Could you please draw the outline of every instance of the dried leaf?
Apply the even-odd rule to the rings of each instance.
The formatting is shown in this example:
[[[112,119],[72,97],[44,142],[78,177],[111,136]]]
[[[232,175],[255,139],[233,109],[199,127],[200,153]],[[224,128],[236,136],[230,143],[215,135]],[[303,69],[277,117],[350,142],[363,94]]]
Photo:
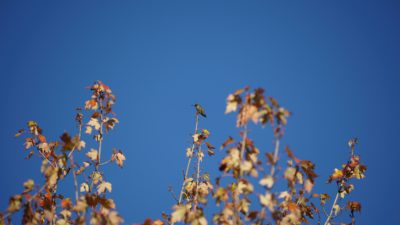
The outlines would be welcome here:
[[[116,162],[119,167],[122,167],[123,165],[123,161],[127,159],[126,158],[123,154],[121,150],[117,151],[119,152],[114,151],[114,153],[111,158],[111,160]]]
[[[270,175],[265,176],[263,179],[260,180],[259,184],[263,186],[265,186],[269,189],[272,188],[273,184],[274,186],[274,180],[272,176]]]
[[[81,184],[80,187],[80,192],[89,192],[89,185],[85,182]]]
[[[98,151],[94,149],[91,149],[91,151],[87,153],[86,154],[87,158],[88,157],[93,161],[98,161]]]
[[[234,140],[230,135],[227,140],[226,139],[220,148],[223,149],[227,146],[235,142],[234,141]]]
[[[103,181],[103,182],[98,185],[97,188],[97,193],[99,194],[103,193],[107,190],[109,192],[113,191],[112,190],[112,184],[108,182]]]

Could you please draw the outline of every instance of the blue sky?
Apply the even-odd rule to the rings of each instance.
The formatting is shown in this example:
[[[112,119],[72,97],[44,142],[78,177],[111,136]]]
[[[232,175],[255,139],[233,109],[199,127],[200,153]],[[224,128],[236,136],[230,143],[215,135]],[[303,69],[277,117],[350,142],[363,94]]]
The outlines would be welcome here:
[[[224,115],[225,101],[228,94],[243,86],[262,87],[292,112],[283,143],[291,146],[299,157],[314,161],[317,165],[319,191],[334,194],[334,187],[324,184],[331,171],[347,159],[347,139],[356,135],[360,139],[359,152],[368,167],[366,180],[357,183],[352,198],[363,202],[363,210],[359,218],[360,224],[395,224],[399,198],[397,191],[399,185],[397,164],[400,156],[398,147],[400,63],[400,4],[396,1],[353,1],[120,1],[116,2],[98,1],[26,1],[1,1],[0,6],[0,90],[2,101],[0,138],[2,146],[0,161],[0,210],[7,208],[8,197],[22,190],[22,183],[31,177],[40,182],[40,163],[38,159],[26,161],[22,141],[12,137],[29,120],[38,121],[47,136],[56,139],[63,131],[76,132],[73,121],[75,108],[82,105],[91,96],[85,88],[96,80],[102,80],[112,88],[118,99],[115,109],[120,122],[110,136],[105,138],[104,149],[121,148],[128,158],[123,170],[111,165],[105,169],[113,186],[112,196],[116,201],[119,211],[128,223],[141,222],[147,217],[158,218],[163,210],[168,212],[174,201],[166,189],[170,185],[178,191],[185,163],[185,150],[189,143],[194,121],[192,104],[199,101],[205,108],[209,118],[200,121],[200,126],[211,130],[210,141],[218,147],[228,135],[236,135],[234,116]],[[263,151],[273,150],[269,129],[255,129],[252,135]],[[207,160],[204,168],[214,174],[223,152],[217,152],[217,157]],[[67,181],[65,191],[73,190],[72,183]]]

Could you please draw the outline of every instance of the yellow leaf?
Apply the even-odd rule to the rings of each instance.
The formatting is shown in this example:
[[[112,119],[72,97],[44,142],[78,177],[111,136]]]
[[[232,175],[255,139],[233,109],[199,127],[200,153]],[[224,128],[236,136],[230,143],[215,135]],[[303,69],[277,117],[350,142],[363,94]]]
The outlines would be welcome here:
[[[30,179],[23,184],[23,185],[25,188],[24,193],[26,193],[32,190],[34,186],[34,181],[31,179]]]
[[[102,176],[100,173],[95,171],[95,173],[94,171],[91,175],[91,179],[92,179],[94,184],[98,184],[99,182],[103,181]]]
[[[293,181],[295,177],[296,169],[292,167],[288,167],[285,172],[284,175],[285,179],[290,180],[288,181]]]

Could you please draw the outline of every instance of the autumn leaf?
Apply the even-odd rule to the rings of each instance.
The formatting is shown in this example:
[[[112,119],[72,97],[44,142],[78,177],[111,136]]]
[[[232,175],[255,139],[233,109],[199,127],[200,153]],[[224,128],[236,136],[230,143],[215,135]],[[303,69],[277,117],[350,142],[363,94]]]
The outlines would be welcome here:
[[[26,131],[23,129],[19,129],[21,130],[17,130],[19,131],[13,136],[18,137],[24,133]]]
[[[227,146],[235,142],[234,141],[234,140],[230,135],[227,140],[226,139],[222,145],[221,145],[220,149],[223,149]]]
[[[206,142],[206,145],[208,149],[208,151],[207,151],[209,156],[212,156],[216,153],[214,151],[215,147],[213,146],[208,142]]]
[[[46,143],[46,137],[42,135],[38,135],[38,138],[40,142],[45,143]]]
[[[34,185],[34,181],[31,179],[30,179],[23,184],[23,185],[25,189],[24,192],[25,193],[29,192],[33,189]]]
[[[198,143],[199,141],[200,134],[194,134],[193,136],[192,134],[193,141],[194,143]]]
[[[263,186],[266,186],[269,190],[274,184],[274,180],[272,176],[270,175],[265,176],[263,179],[260,180],[259,184]]]
[[[27,124],[29,127],[36,126],[37,126],[37,123],[34,121],[28,121]]]
[[[202,131],[202,135],[206,137],[207,137],[211,134],[210,133],[207,129],[203,129]]]
[[[260,195],[259,198],[261,204],[266,207],[272,212],[274,212],[274,208],[276,204],[277,204],[275,198],[274,200],[274,196],[270,193],[266,193],[265,195]]]
[[[31,138],[26,138],[25,141],[24,145],[26,150],[27,149],[28,149],[35,145],[35,143],[33,139]]]
[[[89,192],[89,185],[85,182],[81,184],[80,187],[80,192]]]
[[[108,215],[108,220],[109,220],[111,225],[115,225],[123,223],[124,220],[123,220],[121,216],[120,217],[116,211],[111,211]]]
[[[186,151],[186,156],[189,158],[191,158],[193,154],[193,150],[192,152],[191,148],[187,148]]]
[[[119,167],[122,167],[123,165],[123,161],[127,159],[126,158],[123,154],[121,150],[118,151],[118,152],[114,150],[114,152],[111,158],[111,160],[116,162]]]
[[[98,104],[96,100],[97,99],[92,99],[85,102],[85,109],[97,110],[96,109],[98,108]]]
[[[66,132],[64,132],[60,138],[62,140],[63,150],[71,150],[73,149],[75,145],[72,140],[71,136]]]
[[[282,198],[286,201],[287,201],[291,200],[292,196],[291,195],[288,191],[284,191],[280,193],[278,197],[278,198],[282,199]]]
[[[98,151],[94,149],[91,149],[91,151],[87,153],[86,154],[87,158],[88,157],[93,161],[98,161]]]
[[[86,144],[83,140],[82,140],[78,142],[77,147],[77,148],[79,151],[83,148],[85,148]]]
[[[171,222],[174,223],[183,221],[185,217],[186,212],[189,210],[188,206],[184,205],[178,205],[174,206],[174,211],[171,215]]]
[[[82,198],[78,200],[76,204],[73,208],[74,211],[79,212],[85,212],[87,207],[88,207],[88,205],[85,199],[86,198],[80,197]]]
[[[359,202],[353,201],[349,201],[346,206],[346,209],[350,210],[352,213],[357,212],[361,212],[361,203]]]
[[[16,195],[12,197],[11,197],[9,201],[9,205],[7,210],[10,214],[11,213],[18,211],[21,207],[22,196],[20,195]]]
[[[99,130],[101,125],[100,124],[97,118],[90,118],[90,121],[86,124],[95,128],[95,130]]]
[[[105,125],[107,133],[110,129],[111,131],[115,126],[116,123],[119,123],[119,120],[115,118],[105,118],[103,122],[104,126]]]
[[[288,167],[285,171],[284,174],[284,178],[290,181],[294,181],[296,172],[296,169],[292,167]]]
[[[98,183],[103,181],[103,177],[102,176],[99,172],[95,171],[91,174],[91,179],[93,180],[93,184],[98,184]]]
[[[331,181],[343,178],[343,171],[335,168],[333,173],[329,178],[328,182],[330,183]]]
[[[165,223],[160,220],[155,220],[152,225],[165,225],[163,224]]]
[[[310,193],[311,192],[314,185],[314,183],[309,179],[307,179],[304,184],[304,188],[307,193]]]
[[[99,194],[103,193],[107,190],[109,192],[111,192],[112,188],[112,184],[108,182],[103,181],[103,182],[98,185],[97,188],[97,193]]]
[[[90,126],[86,126],[86,128],[85,133],[90,135],[92,132],[92,127]]]
[[[72,207],[72,203],[70,198],[65,198],[67,199],[63,199],[61,202],[61,207],[64,209],[68,209]]]
[[[236,96],[232,94],[230,94],[227,98],[227,104],[225,112],[225,114],[227,114],[231,112],[235,112],[237,110],[238,106],[238,102]]]
[[[331,197],[327,194],[320,194],[320,199],[321,205],[325,205],[326,204],[326,200],[329,200],[330,198]]]

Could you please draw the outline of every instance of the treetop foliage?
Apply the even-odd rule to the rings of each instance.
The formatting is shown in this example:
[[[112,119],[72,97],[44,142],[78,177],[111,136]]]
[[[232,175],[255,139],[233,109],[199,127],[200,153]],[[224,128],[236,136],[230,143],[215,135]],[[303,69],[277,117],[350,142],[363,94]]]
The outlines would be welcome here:
[[[348,161],[339,168],[335,168],[326,183],[335,183],[337,190],[332,199],[328,193],[314,193],[315,180],[318,176],[315,171],[316,165],[309,160],[299,158],[288,146],[281,147],[281,142],[291,113],[272,97],[265,95],[264,89],[258,88],[253,90],[248,86],[228,95],[225,114],[235,113],[239,140],[229,136],[219,147],[226,152],[219,164],[219,172],[215,181],[210,180],[210,174],[203,170],[208,157],[215,155],[215,147],[207,140],[212,133],[208,129],[200,128],[200,116],[206,118],[205,110],[199,103],[195,104],[195,126],[191,144],[186,150],[187,163],[178,195],[170,188],[170,192],[176,202],[171,211],[162,214],[159,220],[148,219],[142,224],[149,225],[156,225],[182,223],[197,225],[206,225],[210,223],[225,225],[256,224],[298,225],[303,224],[337,224],[338,219],[345,221],[344,217],[340,215],[347,211],[350,218],[346,222],[339,224],[355,224],[355,214],[361,211],[361,203],[357,201],[342,202],[355,188],[352,180],[365,178],[366,166],[362,164],[355,150],[358,140],[354,138],[349,140],[348,145],[350,151]],[[59,225],[74,224],[121,224],[125,221],[117,212],[115,202],[109,196],[112,191],[112,179],[104,174],[101,167],[114,163],[119,167],[123,167],[126,158],[122,151],[116,148],[110,150],[102,148],[103,140],[115,127],[119,122],[112,108],[117,100],[110,88],[99,80],[88,88],[91,92],[90,98],[85,102],[84,109],[78,107],[75,119],[77,129],[76,134],[62,133],[59,140],[47,140],[42,129],[36,121],[28,121],[27,128],[17,131],[16,137],[24,136],[24,147],[28,151],[27,160],[37,156],[41,161],[41,172],[44,178],[43,184],[38,184],[30,179],[23,183],[23,191],[9,198],[9,205],[5,212],[0,214],[0,224],[11,224],[13,215],[21,211],[23,224],[55,224]],[[249,128],[250,122],[255,126],[270,126],[273,132],[274,152],[269,152],[258,148]],[[74,196],[59,192],[58,187],[66,178],[74,180]],[[204,209],[211,204],[217,206],[217,211],[207,216]],[[84,152],[85,161],[79,162],[73,157]],[[87,146],[85,138],[93,138],[95,145]],[[286,188],[282,189],[278,182],[286,183]],[[281,148],[285,150],[287,156],[282,156]]]

